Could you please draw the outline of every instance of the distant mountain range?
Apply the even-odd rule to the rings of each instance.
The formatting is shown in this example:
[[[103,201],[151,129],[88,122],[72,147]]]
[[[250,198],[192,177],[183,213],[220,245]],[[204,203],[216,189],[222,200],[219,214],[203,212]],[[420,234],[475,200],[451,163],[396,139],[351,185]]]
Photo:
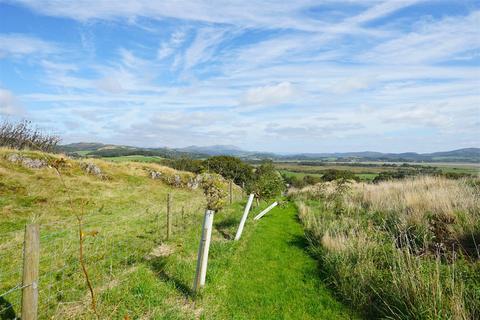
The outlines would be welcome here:
[[[368,151],[362,152],[326,153],[303,153],[288,155],[283,155],[272,153],[249,151],[231,145],[191,146],[183,148],[145,148],[97,143],[74,143],[60,146],[59,150],[84,156],[111,157],[117,156],[136,155],[157,156],[169,158],[186,156],[194,158],[204,158],[209,156],[226,155],[239,157],[246,160],[252,160],[271,159],[281,161],[293,160],[312,161],[346,161],[357,162],[374,161],[397,162],[480,162],[480,148],[467,148],[443,152],[425,153],[405,152],[407,153],[385,153]]]
[[[423,153],[421,154],[413,152],[399,153],[385,153],[368,151],[364,152],[329,153],[312,153],[296,154],[288,157],[293,157],[293,159],[303,159],[307,160],[322,159],[336,159],[368,161],[390,161],[399,162],[400,161],[415,162],[480,162],[480,148],[466,148],[449,151],[429,153]]]

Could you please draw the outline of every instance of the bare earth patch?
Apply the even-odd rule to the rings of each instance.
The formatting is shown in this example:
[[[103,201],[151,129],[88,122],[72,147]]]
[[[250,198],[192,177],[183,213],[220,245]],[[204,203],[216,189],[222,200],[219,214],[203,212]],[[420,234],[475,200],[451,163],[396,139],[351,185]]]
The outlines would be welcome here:
[[[145,258],[148,260],[150,260],[154,258],[165,257],[169,256],[170,255],[174,252],[174,248],[168,244],[162,243],[161,245],[153,249]]]

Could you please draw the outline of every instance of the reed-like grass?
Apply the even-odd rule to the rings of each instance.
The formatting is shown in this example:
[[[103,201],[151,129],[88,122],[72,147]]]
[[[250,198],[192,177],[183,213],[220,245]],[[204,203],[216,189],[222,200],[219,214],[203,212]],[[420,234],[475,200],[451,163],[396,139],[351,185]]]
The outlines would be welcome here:
[[[480,211],[478,182],[430,177],[419,177],[414,179],[368,184],[343,182],[339,183],[320,184],[299,190],[291,190],[290,195],[297,203],[299,214],[321,263],[321,271],[326,280],[343,299],[373,318],[414,319],[478,319],[480,315],[480,268],[479,257]]]

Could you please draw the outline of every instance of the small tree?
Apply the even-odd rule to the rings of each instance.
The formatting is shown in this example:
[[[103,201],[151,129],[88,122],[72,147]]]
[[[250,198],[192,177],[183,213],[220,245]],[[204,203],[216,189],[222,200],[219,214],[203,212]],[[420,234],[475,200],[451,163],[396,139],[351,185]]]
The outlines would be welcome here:
[[[264,200],[273,198],[281,194],[281,193],[285,188],[285,183],[279,172],[275,168],[272,161],[264,161],[256,170],[252,181],[248,186],[248,191],[255,193],[258,199]]]
[[[203,166],[205,170],[216,173],[222,175],[225,179],[233,180],[235,184],[240,185],[249,183],[252,178],[253,168],[252,166],[244,162],[238,158],[230,156],[215,156],[211,157],[204,161]]]
[[[177,170],[187,171],[199,174],[203,169],[203,164],[202,160],[194,159],[187,157],[179,157],[181,158],[171,160],[167,160],[166,163],[169,166]]]
[[[205,177],[202,183],[202,185],[206,199],[207,203],[207,209],[209,210],[218,211],[222,209],[226,204],[226,200],[227,192],[222,188],[224,187],[221,181],[221,176],[214,174],[210,174]]]

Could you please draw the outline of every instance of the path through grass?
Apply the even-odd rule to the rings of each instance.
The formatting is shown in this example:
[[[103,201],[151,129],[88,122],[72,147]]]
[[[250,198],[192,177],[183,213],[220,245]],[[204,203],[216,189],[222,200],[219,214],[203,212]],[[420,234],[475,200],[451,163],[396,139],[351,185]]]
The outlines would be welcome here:
[[[353,318],[348,310],[333,298],[319,278],[317,262],[306,252],[307,243],[301,226],[297,219],[295,206],[289,203],[284,208],[276,207],[259,221],[253,222],[252,217],[255,212],[252,212],[245,229],[252,229],[242,238],[229,269],[225,271],[223,286],[216,287],[212,292],[206,292],[211,303],[217,305],[206,318],[211,319],[348,319]]]

